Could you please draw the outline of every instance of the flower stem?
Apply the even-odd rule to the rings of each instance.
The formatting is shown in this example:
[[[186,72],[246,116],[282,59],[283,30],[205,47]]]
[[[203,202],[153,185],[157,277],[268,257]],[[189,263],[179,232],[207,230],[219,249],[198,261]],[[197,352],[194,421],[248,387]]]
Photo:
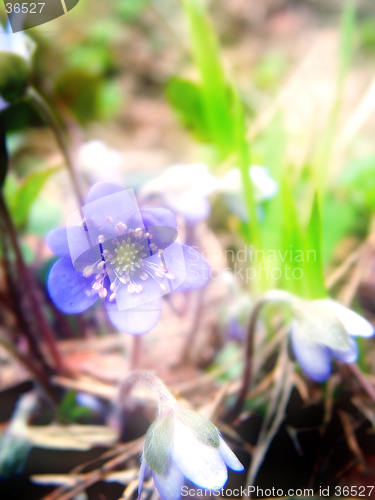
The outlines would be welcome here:
[[[10,243],[15,255],[17,274],[16,280],[23,285],[18,287],[18,293],[21,297],[22,303],[28,306],[28,310],[25,314],[25,323],[35,322],[39,331],[49,348],[51,356],[55,363],[55,367],[60,374],[65,374],[69,373],[64,364],[60,354],[53,334],[44,316],[41,305],[35,292],[36,284],[33,279],[28,268],[24,262],[17,235],[2,194],[0,191],[0,216],[3,230],[9,237]],[[31,329],[35,330],[35,326]]]
[[[130,364],[130,368],[131,370],[135,370],[139,368],[140,364],[142,349],[142,339],[140,335],[134,335],[132,341],[132,348]]]
[[[51,108],[42,96],[38,93],[36,89],[29,87],[27,93],[34,107],[43,119],[51,128],[54,134],[56,140],[64,157],[75,193],[77,199],[80,207],[84,206],[84,199],[82,195],[81,188],[73,161],[66,142],[66,139],[56,118]]]
[[[127,398],[134,386],[139,382],[146,382],[151,388],[156,395],[158,400],[158,414],[162,414],[165,409],[176,407],[177,402],[165,385],[152,371],[146,370],[137,370],[130,373],[121,383],[118,398],[121,400]]]
[[[374,403],[375,401],[375,389],[365,377],[364,375],[356,363],[351,363],[347,364],[348,367],[352,373],[356,378],[362,387],[363,389],[371,399]]]
[[[255,303],[251,312],[248,323],[244,356],[244,370],[242,376],[242,384],[238,393],[237,398],[234,404],[224,417],[224,420],[229,423],[234,421],[242,410],[251,383],[254,348],[254,339],[258,317],[261,310],[265,305],[271,302],[275,302],[290,303],[291,299],[291,295],[286,292],[275,290],[271,290],[258,299]]]
[[[50,385],[45,373],[41,370],[36,367],[32,359],[25,355],[20,352],[12,343],[0,336],[0,344],[18,361],[23,365],[24,365],[28,372],[34,376],[37,382],[43,391],[49,402],[53,405],[53,397],[51,394],[51,390]]]

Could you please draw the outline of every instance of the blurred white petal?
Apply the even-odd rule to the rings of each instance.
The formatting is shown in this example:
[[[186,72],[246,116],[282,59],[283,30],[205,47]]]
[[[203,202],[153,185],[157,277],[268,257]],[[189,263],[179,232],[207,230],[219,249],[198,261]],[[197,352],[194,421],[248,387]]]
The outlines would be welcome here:
[[[178,419],[175,419],[175,430],[171,450],[171,455],[172,459],[178,466],[181,471],[187,478],[200,487],[209,489],[220,488],[224,485],[227,480],[227,468],[222,457],[219,449],[202,443],[187,426],[183,425]]]
[[[162,476],[154,472],[152,473],[155,485],[160,495],[163,500],[179,500],[181,493],[182,486],[184,485],[184,476],[177,466],[173,461],[170,461],[166,474]]]
[[[233,470],[238,471],[243,471],[244,469],[243,465],[241,463],[237,458],[236,456],[225,442],[221,436],[220,437],[220,446],[219,448],[221,455],[225,462],[227,466]]]
[[[329,299],[325,299],[318,302],[326,307],[335,312],[339,319],[342,323],[349,334],[353,336],[358,336],[369,337],[373,335],[375,331],[373,325],[361,316],[337,302]]]

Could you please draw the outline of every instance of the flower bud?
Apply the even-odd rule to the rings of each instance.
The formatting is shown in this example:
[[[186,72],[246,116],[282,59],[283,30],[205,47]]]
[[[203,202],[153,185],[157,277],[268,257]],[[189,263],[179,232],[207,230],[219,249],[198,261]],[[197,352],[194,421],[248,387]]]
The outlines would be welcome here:
[[[27,61],[19,55],[8,51],[0,51],[0,97],[4,99],[6,102],[11,103],[15,101],[23,96],[28,85],[30,70]]]

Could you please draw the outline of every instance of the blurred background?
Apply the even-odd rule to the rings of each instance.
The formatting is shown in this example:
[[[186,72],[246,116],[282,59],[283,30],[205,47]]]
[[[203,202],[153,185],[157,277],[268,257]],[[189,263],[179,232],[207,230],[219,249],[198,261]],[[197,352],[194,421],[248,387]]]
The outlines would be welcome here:
[[[247,469],[277,382],[278,343],[285,321],[277,312],[264,316],[258,341],[252,393],[234,427],[219,419],[239,389],[247,319],[255,301],[265,291],[278,287],[309,300],[328,294],[372,320],[375,315],[375,251],[373,239],[375,200],[375,4],[370,0],[230,0],[113,0],[105,2],[81,0],[68,14],[24,32],[35,44],[29,82],[51,109],[57,127],[66,139],[78,187],[83,199],[94,182],[110,181],[135,190],[140,207],[164,205],[176,214],[180,240],[197,248],[212,266],[207,287],[165,297],[160,323],[140,340],[117,332],[99,303],[80,315],[63,315],[50,300],[46,286],[47,275],[57,259],[45,243],[45,236],[77,209],[77,186],[73,187],[65,156],[52,125],[29,99],[21,98],[1,112],[9,160],[3,193],[20,245],[23,260],[35,280],[35,293],[64,363],[61,367],[50,352],[46,338],[37,341],[48,388],[53,392],[53,404],[35,396],[39,382],[28,361],[28,341],[15,328],[17,312],[11,302],[3,250],[0,280],[0,431],[0,488],[4,499],[80,500],[133,498],[140,449],[135,440],[144,434],[156,410],[143,388],[125,400],[115,399],[120,382],[133,367],[152,368],[187,405],[216,417]],[[373,401],[366,399],[350,373],[336,368],[326,384],[316,384],[298,370],[282,427],[274,432],[256,482],[264,487],[364,486],[374,484],[375,447]],[[301,263],[288,252],[290,270],[302,269],[303,279],[272,273],[285,259],[266,259],[264,275],[249,257],[255,273],[250,281],[237,274],[243,248],[267,252],[316,250],[314,261]],[[366,380],[375,383],[375,352],[373,339],[359,339],[359,367],[368,374]],[[5,6],[0,5],[0,22],[6,24]],[[245,480],[238,476],[229,478],[233,485]]]

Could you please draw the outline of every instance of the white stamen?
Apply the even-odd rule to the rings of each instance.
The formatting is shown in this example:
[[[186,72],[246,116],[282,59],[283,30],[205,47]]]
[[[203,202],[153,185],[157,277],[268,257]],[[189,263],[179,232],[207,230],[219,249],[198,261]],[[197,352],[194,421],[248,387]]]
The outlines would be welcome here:
[[[111,216],[106,216],[106,219],[105,219],[107,223],[112,223],[113,221],[113,220]]]
[[[97,291],[98,291],[102,288],[102,284],[99,282],[95,282],[92,286],[93,289]]]
[[[175,277],[171,272],[170,274],[169,272],[165,274],[165,277],[171,280],[175,279]]]
[[[98,238],[98,243],[104,243],[105,241],[105,236],[103,235],[99,235]]]
[[[134,289],[136,293],[140,293],[141,292],[143,287],[141,286],[143,285],[137,284],[135,286],[134,284]]]
[[[86,266],[83,271],[83,275],[84,277],[88,277],[93,273],[93,269],[92,266]]]
[[[100,297],[103,298],[105,298],[107,295],[107,289],[103,287],[98,291],[100,292],[98,292]]]
[[[167,289],[165,285],[163,284],[159,284],[160,288],[164,291],[168,290]]]
[[[103,269],[103,268],[105,264],[105,263],[104,261],[100,261],[98,265],[97,264],[98,269]]]
[[[149,277],[147,273],[146,272],[142,272],[140,275],[140,278],[144,281],[146,281]]]
[[[106,248],[104,251],[103,249],[102,255],[103,257],[107,257],[109,254],[109,252]]]
[[[110,296],[109,301],[112,302],[115,300],[116,296],[115,292],[114,294],[113,292]]]
[[[135,290],[135,288],[133,284],[131,283],[130,283],[127,288],[128,292],[131,294],[133,294]]]
[[[111,291],[114,292],[116,287],[115,283],[113,283],[115,282],[111,283],[110,288]]]

